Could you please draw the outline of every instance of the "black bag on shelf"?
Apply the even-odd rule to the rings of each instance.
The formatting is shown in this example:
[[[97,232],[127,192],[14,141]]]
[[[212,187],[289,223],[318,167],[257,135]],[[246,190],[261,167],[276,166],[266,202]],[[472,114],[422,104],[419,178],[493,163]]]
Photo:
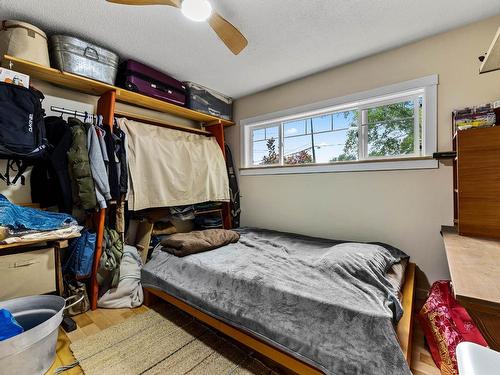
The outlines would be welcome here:
[[[45,134],[44,117],[44,112],[41,103],[44,97],[42,93],[38,91],[15,85],[6,83],[0,83],[0,159],[8,159],[7,168],[4,175],[0,174],[0,178],[8,184],[15,184],[20,177],[23,185],[24,183],[24,178],[23,174],[27,168],[34,160],[42,158],[47,154],[48,144]],[[14,179],[10,181],[10,170],[16,173]]]

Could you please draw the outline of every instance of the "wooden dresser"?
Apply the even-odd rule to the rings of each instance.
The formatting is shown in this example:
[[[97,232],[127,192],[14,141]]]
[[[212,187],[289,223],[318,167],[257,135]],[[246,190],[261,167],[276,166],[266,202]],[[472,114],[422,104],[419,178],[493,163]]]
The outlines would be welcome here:
[[[500,351],[500,241],[490,239],[476,238],[459,235],[456,228],[443,226],[442,233],[455,297],[467,310],[492,349]]]

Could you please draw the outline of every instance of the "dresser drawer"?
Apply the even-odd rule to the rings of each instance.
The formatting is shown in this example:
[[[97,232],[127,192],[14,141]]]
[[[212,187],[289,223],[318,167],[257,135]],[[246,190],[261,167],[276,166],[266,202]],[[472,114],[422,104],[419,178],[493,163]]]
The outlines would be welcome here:
[[[0,300],[4,300],[24,296],[42,294],[56,291],[56,277],[54,253],[54,248],[46,248],[0,256]]]

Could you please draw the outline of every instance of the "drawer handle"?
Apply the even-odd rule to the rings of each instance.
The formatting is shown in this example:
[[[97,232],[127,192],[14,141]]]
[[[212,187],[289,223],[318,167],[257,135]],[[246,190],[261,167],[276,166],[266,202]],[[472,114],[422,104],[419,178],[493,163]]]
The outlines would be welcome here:
[[[37,262],[32,260],[26,260],[28,261],[20,262],[16,262],[13,264],[13,268],[16,268],[27,267],[35,264],[39,262]]]

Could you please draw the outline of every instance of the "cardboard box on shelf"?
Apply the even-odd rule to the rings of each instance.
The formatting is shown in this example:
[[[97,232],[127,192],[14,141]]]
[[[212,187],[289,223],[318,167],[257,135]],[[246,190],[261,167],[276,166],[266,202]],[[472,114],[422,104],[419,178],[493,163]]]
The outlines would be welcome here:
[[[30,79],[29,75],[24,74],[5,68],[0,67],[0,82],[8,83],[21,86],[28,88],[29,88],[29,85]]]

